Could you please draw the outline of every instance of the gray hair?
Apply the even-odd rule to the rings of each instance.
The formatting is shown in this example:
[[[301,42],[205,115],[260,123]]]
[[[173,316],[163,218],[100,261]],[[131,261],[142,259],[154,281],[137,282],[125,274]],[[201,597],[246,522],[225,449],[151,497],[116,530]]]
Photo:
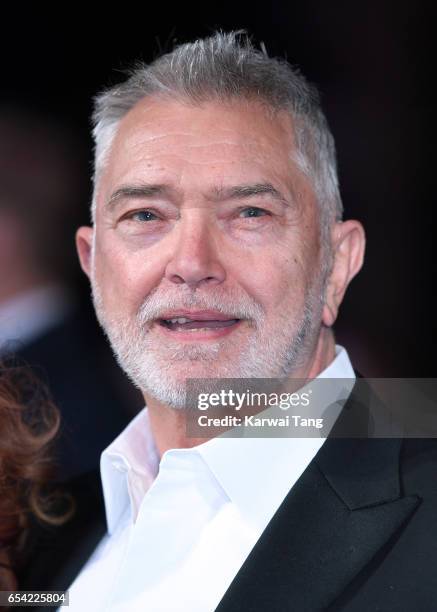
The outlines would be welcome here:
[[[172,98],[176,96],[198,103],[210,100],[257,99],[273,112],[286,111],[292,117],[296,143],[294,159],[300,169],[311,181],[319,204],[322,242],[326,247],[329,240],[329,228],[334,219],[341,220],[343,209],[338,185],[336,155],[334,140],[320,105],[317,89],[306,80],[298,70],[282,59],[268,57],[264,44],[258,51],[244,31],[226,33],[218,32],[210,37],[178,46],[171,52],[161,56],[148,65],[143,63],[136,64],[129,72],[128,79],[121,84],[110,88],[96,96],[93,117],[93,134],[95,143],[94,190],[92,206],[92,218],[94,223],[96,193],[99,176],[106,163],[114,137],[121,119],[144,97],[155,95]]]

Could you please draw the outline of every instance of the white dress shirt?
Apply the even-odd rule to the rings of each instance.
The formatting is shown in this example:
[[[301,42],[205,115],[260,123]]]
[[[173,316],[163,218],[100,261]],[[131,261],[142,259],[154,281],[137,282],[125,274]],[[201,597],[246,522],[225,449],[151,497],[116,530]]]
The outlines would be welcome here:
[[[70,589],[70,612],[126,611],[169,612],[213,612],[279,506],[323,444],[326,438],[267,438],[217,437],[192,448],[167,450],[159,461],[149,424],[147,409],[144,409],[102,454],[101,471],[108,528],[108,533],[100,543]],[[317,378],[356,379],[345,348],[337,346],[335,359]]]

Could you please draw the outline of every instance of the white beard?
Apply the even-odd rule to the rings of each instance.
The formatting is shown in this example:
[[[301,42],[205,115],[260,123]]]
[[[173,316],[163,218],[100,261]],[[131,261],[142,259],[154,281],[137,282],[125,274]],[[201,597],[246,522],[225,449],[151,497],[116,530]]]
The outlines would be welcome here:
[[[186,409],[186,378],[284,378],[305,362],[315,345],[320,328],[322,305],[320,282],[316,282],[307,292],[301,313],[281,312],[275,324],[275,329],[266,329],[264,309],[247,294],[233,295],[233,292],[214,289],[200,295],[198,290],[194,292],[186,287],[173,289],[172,293],[152,291],[147,297],[134,318],[128,319],[121,312],[109,317],[106,311],[100,289],[93,275],[92,280],[93,301],[98,319],[109,340],[118,363],[137,387],[160,402],[175,409]],[[150,332],[150,324],[166,310],[193,309],[214,310],[245,321],[239,324],[247,327],[244,338],[237,332],[215,342],[187,344],[162,337],[161,342],[155,333]]]

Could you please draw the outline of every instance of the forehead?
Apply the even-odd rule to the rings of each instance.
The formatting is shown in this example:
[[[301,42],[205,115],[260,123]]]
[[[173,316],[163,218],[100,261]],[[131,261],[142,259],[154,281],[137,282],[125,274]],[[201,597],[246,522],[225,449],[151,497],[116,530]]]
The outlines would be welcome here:
[[[215,188],[245,179],[255,181],[270,180],[282,182],[292,181],[297,169],[292,162],[292,154],[295,148],[293,126],[290,116],[284,112],[271,113],[257,101],[243,100],[226,102],[210,101],[195,105],[189,102],[152,97],[143,99],[130,110],[120,123],[113,141],[106,166],[101,176],[101,196],[108,197],[110,191],[124,184],[139,182],[145,180],[175,183],[181,188]]]

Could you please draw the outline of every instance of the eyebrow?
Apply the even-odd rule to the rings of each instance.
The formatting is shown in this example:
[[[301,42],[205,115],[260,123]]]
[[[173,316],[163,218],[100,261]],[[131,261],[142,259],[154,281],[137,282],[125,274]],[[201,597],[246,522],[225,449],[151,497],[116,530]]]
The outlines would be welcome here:
[[[279,190],[274,187],[271,183],[257,183],[255,184],[250,184],[219,188],[215,188],[213,191],[213,199],[219,201],[230,199],[243,199],[261,195],[267,195],[279,201],[288,207],[290,204],[287,199],[283,196]]]
[[[113,210],[118,202],[123,199],[144,198],[150,198],[155,196],[168,194],[169,190],[167,186],[160,184],[142,184],[140,185],[130,185],[122,186],[115,190],[111,195],[105,206],[108,210]]]
[[[290,202],[281,194],[281,192],[270,183],[264,183],[246,184],[229,187],[217,187],[212,189],[208,198],[214,201],[221,201],[233,199],[244,199],[253,197],[266,195],[273,198],[286,206],[290,206]],[[127,185],[117,188],[111,195],[105,206],[108,210],[113,210],[119,201],[125,199],[152,198],[158,195],[163,196],[170,197],[170,193],[174,191],[168,186],[164,184],[141,184],[139,185]]]

